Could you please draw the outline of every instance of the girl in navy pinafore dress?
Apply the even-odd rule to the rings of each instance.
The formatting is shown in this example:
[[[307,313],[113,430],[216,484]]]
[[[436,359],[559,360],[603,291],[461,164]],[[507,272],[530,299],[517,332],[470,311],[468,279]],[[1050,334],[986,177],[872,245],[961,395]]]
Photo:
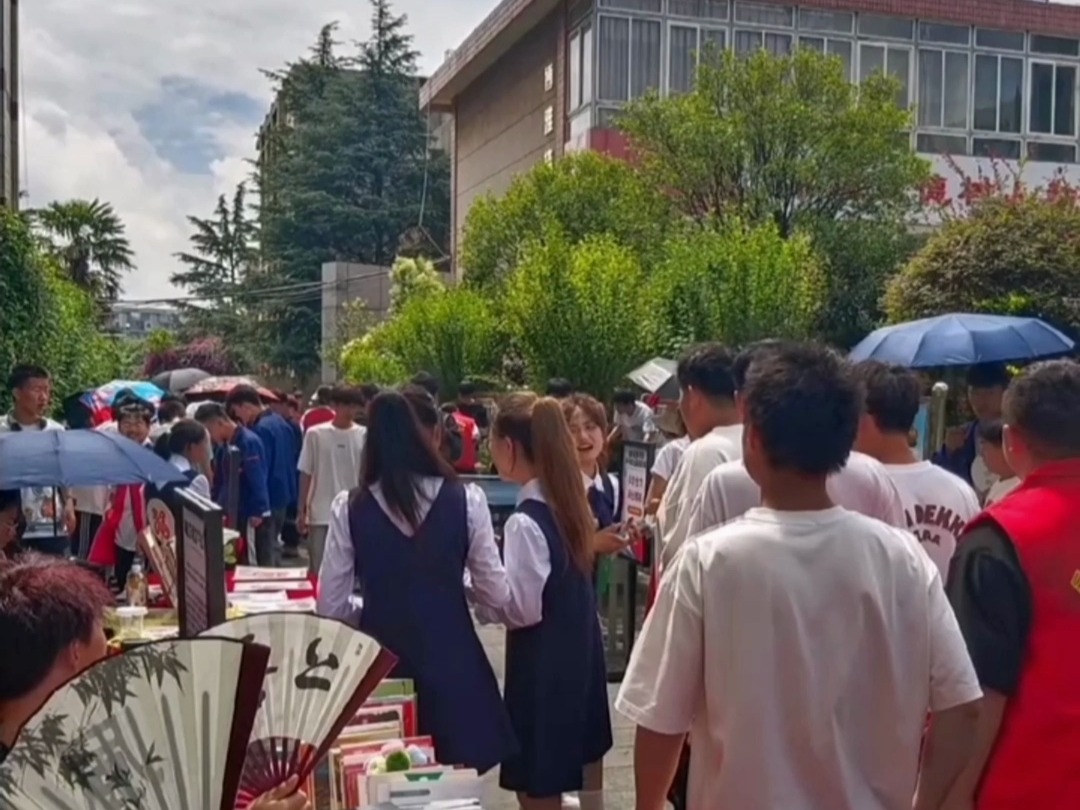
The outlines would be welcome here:
[[[612,745],[603,645],[592,579],[595,521],[587,503],[574,446],[558,401],[529,394],[508,396],[500,406],[491,431],[491,454],[502,478],[521,484],[517,509],[504,526],[504,552],[512,593],[509,606],[496,617],[508,626],[504,699],[522,751],[501,764],[500,786],[517,793],[524,810],[558,810],[563,793],[582,791],[582,808],[602,806],[602,759]],[[482,620],[491,615],[478,610]]]
[[[438,413],[433,400],[423,391],[380,393],[370,404],[368,434],[364,450],[361,487],[352,493],[348,507],[348,525],[354,552],[354,570],[364,600],[359,627],[400,658],[392,677],[413,679],[417,691],[419,732],[434,737],[436,757],[441,764],[468,766],[483,772],[518,752],[516,739],[493,671],[477,635],[467,603],[463,572],[470,569],[474,594],[479,604],[498,609],[509,599],[509,587],[495,542],[487,500],[476,485],[463,485],[435,449]]]

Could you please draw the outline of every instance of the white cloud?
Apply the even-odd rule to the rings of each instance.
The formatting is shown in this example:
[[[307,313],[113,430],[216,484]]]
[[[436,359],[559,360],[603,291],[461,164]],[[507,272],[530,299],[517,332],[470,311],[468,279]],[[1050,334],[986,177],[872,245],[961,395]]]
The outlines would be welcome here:
[[[125,282],[125,298],[142,299],[175,295],[167,279],[176,267],[172,254],[187,247],[186,214],[209,215],[218,194],[229,191],[249,173],[244,160],[253,156],[256,122],[235,121],[219,111],[206,111],[200,120],[178,128],[182,142],[159,136],[174,149],[189,149],[203,157],[198,168],[185,161],[182,169],[161,155],[145,132],[147,123],[163,120],[177,99],[176,81],[210,96],[257,99],[260,118],[270,101],[270,87],[258,69],[279,67],[303,54],[325,22],[340,21],[339,38],[347,42],[368,37],[368,4],[341,0],[170,0],[38,0],[20,5],[25,186],[31,206],[58,199],[99,197],[112,203],[126,224],[140,267]],[[408,14],[417,49],[422,52],[421,71],[430,73],[438,66],[446,49],[456,47],[493,7],[496,0],[396,0],[395,12]],[[179,113],[171,124],[185,124],[182,109]]]

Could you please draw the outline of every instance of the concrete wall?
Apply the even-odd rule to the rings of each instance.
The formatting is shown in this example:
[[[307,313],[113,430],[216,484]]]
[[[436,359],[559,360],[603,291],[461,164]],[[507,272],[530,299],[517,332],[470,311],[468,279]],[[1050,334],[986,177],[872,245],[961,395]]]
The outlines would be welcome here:
[[[489,192],[498,194],[505,191],[514,177],[543,160],[549,149],[557,156],[562,140],[562,113],[558,90],[561,80],[560,40],[565,30],[561,9],[547,16],[542,23],[521,40],[489,70],[457,97],[455,102],[454,161],[454,255],[459,255],[461,234],[470,205],[479,197]],[[553,118],[551,132],[545,134],[545,111],[550,105]],[[553,81],[551,89],[545,90],[545,67],[552,65]]]
[[[322,382],[331,383],[335,381],[337,374],[333,358],[327,358],[327,349],[337,343],[339,315],[345,305],[358,300],[365,301],[368,309],[377,320],[384,319],[390,306],[390,281],[389,268],[369,265],[337,262],[322,264],[321,336],[321,348],[323,356],[321,375]]]

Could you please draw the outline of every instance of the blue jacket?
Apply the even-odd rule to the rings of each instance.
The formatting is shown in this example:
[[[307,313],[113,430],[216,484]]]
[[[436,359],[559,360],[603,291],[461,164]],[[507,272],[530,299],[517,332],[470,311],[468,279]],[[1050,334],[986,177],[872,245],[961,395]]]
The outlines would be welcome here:
[[[271,510],[268,488],[268,474],[267,455],[262,441],[255,432],[239,425],[229,444],[239,450],[241,466],[239,474],[238,497],[238,528],[242,533],[249,519],[267,515]],[[224,508],[228,507],[227,489],[228,477],[225,464],[226,454],[224,445],[215,449],[214,500]]]
[[[291,504],[296,502],[298,496],[297,451],[295,433],[286,420],[270,410],[266,410],[252,423],[252,428],[261,440],[266,451],[267,479],[269,501],[271,510],[284,510]]]
[[[968,424],[964,443],[956,452],[951,452],[943,446],[931,459],[934,464],[948,470],[961,478],[969,484],[972,484],[971,468],[978,454],[977,429],[978,425],[977,421],[973,421]]]

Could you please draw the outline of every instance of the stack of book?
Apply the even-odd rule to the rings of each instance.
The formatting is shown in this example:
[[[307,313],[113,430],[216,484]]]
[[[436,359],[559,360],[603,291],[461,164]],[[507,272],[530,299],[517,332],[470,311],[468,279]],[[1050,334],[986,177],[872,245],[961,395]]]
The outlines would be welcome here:
[[[417,734],[417,713],[415,687],[412,681],[387,679],[383,682],[345,728],[328,755],[325,766],[317,771],[307,788],[317,810],[481,810],[482,783],[477,771],[436,764],[433,738]],[[405,770],[395,770],[385,753],[388,746],[409,755],[413,763]]]

